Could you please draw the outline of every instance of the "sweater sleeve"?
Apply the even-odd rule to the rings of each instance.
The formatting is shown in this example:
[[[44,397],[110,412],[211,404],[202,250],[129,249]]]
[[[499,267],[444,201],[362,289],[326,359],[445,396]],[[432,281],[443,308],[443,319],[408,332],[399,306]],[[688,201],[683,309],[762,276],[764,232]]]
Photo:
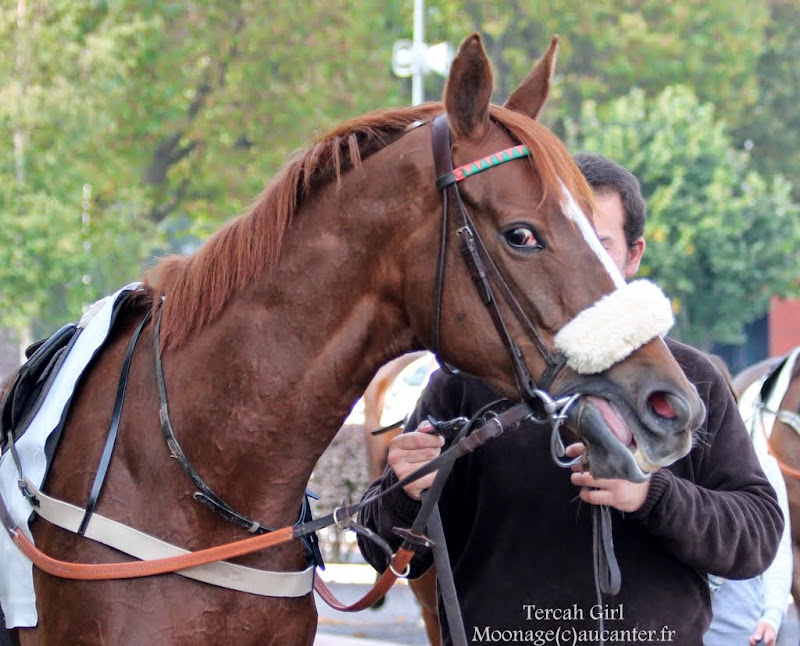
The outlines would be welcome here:
[[[687,371],[687,376],[696,384],[707,407],[705,424],[695,435],[695,445],[689,455],[674,465],[653,474],[645,505],[629,517],[640,523],[680,560],[701,572],[736,579],[749,578],[763,573],[773,561],[785,523],[773,489],[761,469],[749,436],[728,387],[715,369],[701,368],[700,373]]]
[[[382,538],[388,542],[394,553],[400,546],[403,540],[393,532],[393,527],[407,528],[411,526],[421,506],[421,502],[410,498],[401,488],[388,494],[363,508],[359,514],[359,522],[378,534]],[[364,559],[378,571],[383,572],[389,565],[388,555],[373,541],[358,533],[357,542]],[[426,571],[432,563],[432,552],[428,549],[420,548],[411,561],[409,578],[416,578]],[[397,482],[397,478],[391,468],[387,467],[382,477],[372,483],[363,496],[362,500],[383,492]]]

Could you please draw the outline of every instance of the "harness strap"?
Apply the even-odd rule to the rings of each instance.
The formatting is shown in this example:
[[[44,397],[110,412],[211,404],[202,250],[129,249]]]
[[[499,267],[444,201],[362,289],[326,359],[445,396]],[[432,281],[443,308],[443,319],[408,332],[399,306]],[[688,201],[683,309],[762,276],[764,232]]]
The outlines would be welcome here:
[[[294,572],[277,572],[261,570],[224,561],[220,561],[177,571],[182,576],[218,586],[262,596],[287,597],[303,596],[312,590],[314,578],[314,566],[309,566],[305,570]],[[99,514],[93,514],[81,535],[142,560],[181,556],[191,552]],[[66,502],[49,496],[43,493],[26,480],[26,485],[37,499],[36,513],[47,521],[71,532],[78,533],[79,525],[83,527],[82,509]]]
[[[435,563],[437,568],[437,579],[440,583],[442,604],[444,608],[453,643],[466,646],[467,642],[466,633],[455,586],[439,510],[438,502],[458,454],[454,458],[440,467],[430,488],[421,495],[422,505],[410,529],[399,533],[406,538],[403,547],[412,547],[424,537],[423,533],[428,527],[434,534],[433,540],[423,539],[426,543],[432,543]],[[472,419],[459,430],[453,446],[444,455],[455,453],[454,449],[463,447],[472,451],[490,439],[499,435],[509,426],[517,425],[530,415],[530,408],[522,405],[514,406],[503,414],[508,416],[502,422],[497,417],[493,417],[471,434],[469,434],[477,419],[498,403],[492,402],[479,411]]]
[[[621,584],[621,572],[614,551],[610,510],[606,504],[601,506],[593,506],[593,554],[594,574],[599,596],[600,592],[613,595],[618,594]],[[599,597],[597,603],[603,604]]]
[[[315,579],[314,588],[327,605],[341,612],[356,612],[369,608],[382,599],[398,578],[407,573],[410,562],[416,551],[400,548],[395,555],[391,565],[383,573],[371,589],[359,600],[351,604],[345,604],[338,600],[325,583],[319,578]]]
[[[448,550],[439,508],[437,506],[433,510],[427,525],[431,537],[434,542],[433,549],[437,578],[438,591],[441,597],[450,633],[454,644],[467,644],[468,642],[456,589]],[[445,568],[439,567],[442,563],[447,564]]]
[[[151,311],[148,311],[135,330],[129,343],[124,359],[108,434],[102,455],[90,493],[83,518],[77,530],[78,535],[84,535],[90,519],[93,513],[106,477],[117,438],[132,359],[134,351],[142,330],[151,317]]]
[[[160,341],[161,318],[164,307],[158,307],[153,335],[156,376],[160,402],[159,413],[162,433],[172,456],[199,491],[192,494],[195,499],[226,520],[241,527],[252,534],[257,535],[276,531],[239,513],[224,501],[215,493],[194,468],[183,451],[177,439],[169,417],[169,411],[165,381],[161,356]],[[324,569],[324,563],[316,535],[310,534],[303,537],[303,544],[308,558]],[[307,489],[301,503],[301,508],[296,525],[309,521],[311,517],[311,510],[308,496],[315,497],[317,495]]]
[[[159,307],[157,312],[153,338],[154,342],[156,378],[160,403],[159,414],[162,432],[171,454],[199,491],[194,494],[194,498],[229,521],[238,525],[252,534],[261,534],[272,530],[240,514],[215,494],[193,467],[183,451],[177,439],[169,417],[167,395],[160,348],[160,333],[163,308]]]
[[[446,261],[447,234],[448,228],[448,198],[449,192],[440,187],[437,179],[437,187],[441,192],[443,202],[439,249],[437,261],[436,279],[432,307],[432,349],[435,355],[439,358],[441,325],[441,314]],[[450,138],[448,120],[436,118],[432,124],[432,136],[434,163],[438,173],[440,168],[452,167],[449,142]],[[448,374],[454,374],[453,369],[440,359],[438,360],[443,371]],[[442,137],[446,137],[447,145],[443,146],[435,144]]]

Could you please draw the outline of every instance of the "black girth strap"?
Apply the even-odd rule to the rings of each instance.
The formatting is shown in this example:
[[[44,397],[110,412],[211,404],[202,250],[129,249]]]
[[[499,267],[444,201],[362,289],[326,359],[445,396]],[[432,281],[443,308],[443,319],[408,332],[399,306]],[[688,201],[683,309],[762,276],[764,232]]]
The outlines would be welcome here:
[[[105,480],[117,438],[129,374],[134,351],[141,332],[151,316],[151,311],[148,311],[133,333],[124,358],[108,434],[96,475],[90,493],[85,512],[78,530],[78,535],[84,535],[90,519],[93,513]]]

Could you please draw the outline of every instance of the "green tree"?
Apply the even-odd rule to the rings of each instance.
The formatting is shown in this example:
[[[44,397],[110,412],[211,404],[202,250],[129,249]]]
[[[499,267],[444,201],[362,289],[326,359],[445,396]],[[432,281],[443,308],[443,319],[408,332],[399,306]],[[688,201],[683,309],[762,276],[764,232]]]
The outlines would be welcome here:
[[[793,184],[795,199],[800,198],[800,111],[796,108],[800,101],[800,12],[800,4],[794,0],[770,0],[770,21],[764,32],[764,49],[758,61],[756,74],[759,92],[758,102],[745,118],[737,123],[732,124],[735,137],[752,149],[753,160],[759,170],[766,175],[780,173],[788,177]]]
[[[428,12],[433,24],[430,30],[457,41],[469,30],[478,30],[483,34],[497,74],[496,99],[503,100],[529,68],[530,62],[544,51],[552,35],[557,34],[561,37],[554,99],[560,113],[575,119],[584,100],[591,99],[600,103],[625,95],[634,85],[655,93],[670,85],[685,84],[692,86],[702,101],[712,101],[731,123],[747,118],[758,97],[757,62],[765,46],[764,30],[770,18],[767,0],[684,0],[676,2],[657,0],[600,0],[590,3],[577,3],[571,0],[535,0],[530,2],[488,3],[471,0],[458,1],[443,0]]]
[[[700,102],[691,89],[676,85],[649,99],[640,88],[602,108],[590,101],[583,104],[580,123],[570,123],[569,143],[574,150],[598,151],[630,168],[640,180],[648,204],[647,247],[641,273],[651,276],[673,300],[676,317],[675,336],[706,350],[715,342],[738,343],[743,342],[743,325],[768,311],[770,296],[797,295],[797,277],[800,273],[800,223],[798,205],[791,200],[791,185],[779,175],[769,182],[753,169],[748,153],[734,149],[725,133],[725,123],[717,119],[712,105]]]
[[[364,0],[277,6],[272,3],[219,0],[200,3],[156,3],[136,1],[72,3],[67,0],[43,2],[18,0],[18,6],[0,8],[0,35],[9,46],[0,53],[0,203],[0,323],[22,328],[34,321],[44,334],[54,324],[80,315],[80,306],[141,274],[141,264],[155,244],[163,249],[163,233],[176,244],[207,235],[227,218],[242,211],[295,148],[309,144],[313,134],[368,109],[407,102],[406,84],[390,74],[392,31],[405,35],[397,13]]]
[[[0,32],[7,45],[0,57],[0,140],[5,144],[0,149],[0,323],[15,328],[23,338],[35,322],[37,335],[46,333],[70,311],[72,319],[81,313],[80,306],[106,293],[106,281],[93,279],[101,272],[110,279],[139,266],[141,256],[139,222],[135,210],[122,207],[136,200],[135,189],[119,190],[113,213],[100,210],[94,198],[100,183],[98,171],[109,160],[103,145],[109,125],[107,96],[97,90],[106,86],[124,64],[122,50],[109,44],[128,38],[139,26],[130,23],[97,35],[98,12],[92,5],[78,5],[60,0],[47,3],[29,3],[19,0],[16,7],[1,10]]]
[[[295,5],[267,0],[206,0],[199,2],[17,0],[26,18],[20,22],[16,6],[0,8],[0,35],[8,46],[0,51],[0,231],[0,324],[21,320],[59,321],[76,316],[76,307],[139,275],[141,263],[154,248],[184,250],[245,208],[295,148],[309,145],[312,136],[367,110],[409,102],[409,81],[390,74],[391,47],[396,39],[411,37],[412,0],[333,0]],[[601,104],[639,85],[652,94],[677,81],[691,85],[702,101],[712,100],[731,125],[742,124],[768,81],[755,70],[768,53],[790,45],[791,30],[764,32],[780,26],[776,0],[731,3],[721,0],[684,0],[669,4],[652,0],[601,1],[588,5],[558,0],[496,4],[431,0],[426,3],[426,41],[459,43],[470,30],[481,30],[497,71],[497,100],[501,102],[556,32],[563,37],[551,110],[544,114],[564,133],[562,117],[578,118],[580,104],[589,97]],[[791,66],[787,57],[779,64],[763,66],[770,78],[781,78]],[[443,79],[427,77],[428,98],[439,98]],[[763,156],[765,136],[742,132],[756,143],[755,154]],[[776,92],[775,111],[785,103]],[[782,146],[780,156],[793,152]]]

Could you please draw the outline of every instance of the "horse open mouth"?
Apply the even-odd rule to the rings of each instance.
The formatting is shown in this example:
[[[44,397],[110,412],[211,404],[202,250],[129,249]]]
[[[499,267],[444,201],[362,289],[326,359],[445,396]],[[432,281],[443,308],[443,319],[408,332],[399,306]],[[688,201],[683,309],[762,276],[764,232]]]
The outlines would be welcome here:
[[[586,395],[567,413],[567,424],[574,429],[585,443],[589,469],[595,478],[621,478],[636,482],[641,482],[649,478],[649,474],[659,469],[647,459],[637,442],[633,428],[622,411],[608,400],[594,395]]]

